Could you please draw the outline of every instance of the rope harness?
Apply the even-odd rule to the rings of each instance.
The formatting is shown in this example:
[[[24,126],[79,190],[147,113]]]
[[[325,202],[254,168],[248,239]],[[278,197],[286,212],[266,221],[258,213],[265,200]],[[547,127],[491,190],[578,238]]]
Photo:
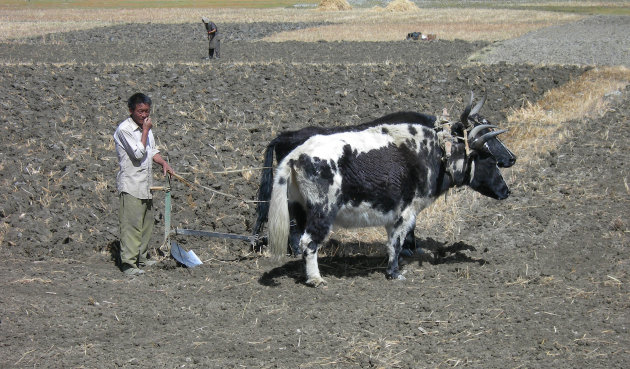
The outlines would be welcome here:
[[[468,158],[470,154],[470,149],[468,139],[468,133],[474,127],[465,128],[463,137],[452,135],[451,131],[452,125],[458,122],[450,120],[448,112],[444,108],[442,115],[437,116],[434,126],[438,139],[438,143],[444,154],[442,157],[445,172],[450,176],[452,182],[456,184],[455,175],[452,167],[448,165],[451,158],[453,144],[459,139],[464,140],[465,152],[465,157]],[[469,168],[466,166],[465,171],[467,172]]]
[[[434,126],[438,139],[438,143],[443,152],[442,160],[445,171],[451,178],[452,181],[454,181],[454,175],[453,170],[448,164],[451,157],[452,146],[455,141],[456,137],[451,134],[451,128],[453,123],[449,118],[448,113],[444,110],[443,114],[437,117]]]

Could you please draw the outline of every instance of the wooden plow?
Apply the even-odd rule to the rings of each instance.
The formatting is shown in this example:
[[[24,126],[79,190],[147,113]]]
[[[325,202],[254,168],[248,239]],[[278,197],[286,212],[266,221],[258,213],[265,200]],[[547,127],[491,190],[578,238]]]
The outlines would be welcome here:
[[[172,205],[170,179],[168,186],[160,186],[150,187],[151,191],[164,191],[165,195],[164,200],[164,239],[160,248],[163,252],[168,253],[176,260],[187,267],[191,268],[203,264],[192,250],[187,250],[178,244],[171,237],[176,235],[191,236],[200,236],[227,239],[241,240],[246,241],[255,246],[266,241],[266,237],[259,239],[251,235],[245,235],[199,230],[185,229],[179,228],[171,229],[171,223]],[[190,183],[180,176],[173,174],[171,175],[191,187]]]

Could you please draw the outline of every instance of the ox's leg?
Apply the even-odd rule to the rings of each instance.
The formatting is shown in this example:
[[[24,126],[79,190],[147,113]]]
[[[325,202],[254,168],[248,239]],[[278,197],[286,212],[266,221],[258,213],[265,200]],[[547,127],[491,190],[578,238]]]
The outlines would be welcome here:
[[[409,232],[415,226],[415,216],[411,215],[411,212],[405,211],[403,214],[393,226],[387,228],[388,238],[388,243],[387,247],[388,253],[388,266],[386,273],[388,278],[400,280],[404,280],[406,278],[399,272],[399,258],[402,246]]]
[[[416,242],[414,232],[414,228],[412,227],[404,239],[404,241],[402,247],[401,254],[403,254],[403,256],[411,256],[416,250]]]
[[[414,232],[415,228],[414,224],[407,234],[404,240],[401,251],[401,256],[411,257],[414,256],[418,256],[424,254],[424,252],[417,244]]]
[[[316,287],[320,285],[325,285],[326,281],[321,276],[319,271],[317,258],[319,245],[325,240],[332,228],[332,222],[334,215],[320,210],[319,211],[313,210],[309,211],[306,221],[305,231],[300,240],[300,245],[305,263],[306,275],[307,280],[306,284]]]
[[[294,202],[289,204],[289,209],[291,221],[289,240],[290,252],[295,256],[300,255],[302,252],[300,245],[300,239],[303,233],[305,228],[306,214],[300,203]]]
[[[309,233],[304,233],[300,240],[300,245],[305,263],[306,275],[306,284],[316,287],[322,285],[326,285],[326,281],[321,277],[318,266],[318,260],[317,262],[319,244],[313,241]]]

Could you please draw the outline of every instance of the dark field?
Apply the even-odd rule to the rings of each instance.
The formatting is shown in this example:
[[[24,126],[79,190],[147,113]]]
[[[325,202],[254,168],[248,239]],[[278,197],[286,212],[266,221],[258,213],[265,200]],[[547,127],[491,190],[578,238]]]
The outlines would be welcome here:
[[[199,25],[129,25],[0,44],[1,127],[0,176],[0,250],[5,261],[0,269],[0,367],[277,367],[281,368],[338,367],[622,368],[630,363],[630,301],[627,281],[630,274],[629,203],[630,97],[628,89],[609,96],[611,107],[603,118],[566,122],[571,134],[556,149],[530,163],[521,161],[503,172],[512,189],[512,197],[500,202],[466,192],[465,216],[434,228],[415,230],[425,256],[407,261],[405,282],[385,279],[386,254],[379,241],[349,242],[334,236],[319,263],[328,288],[305,287],[300,259],[273,260],[253,251],[246,242],[177,236],[178,243],[193,249],[205,264],[189,270],[166,258],[142,277],[126,278],[115,266],[118,226],[115,180],[117,165],[112,136],[117,124],[127,117],[126,98],[139,90],[152,96],[154,129],[163,153],[176,171],[199,186],[189,188],[173,179],[173,226],[249,235],[255,218],[254,203],[264,147],[278,132],[313,125],[325,126],[358,124],[398,110],[459,114],[471,90],[489,97],[482,113],[503,128],[508,113],[583,74],[588,67],[514,64],[469,65],[466,58],[488,45],[461,41],[409,42],[263,43],[255,39],[294,26],[262,23],[251,25],[225,24],[221,61],[201,61],[207,50]],[[163,235],[163,194],[157,193],[154,247],[160,247]],[[156,185],[168,183],[159,175]]]

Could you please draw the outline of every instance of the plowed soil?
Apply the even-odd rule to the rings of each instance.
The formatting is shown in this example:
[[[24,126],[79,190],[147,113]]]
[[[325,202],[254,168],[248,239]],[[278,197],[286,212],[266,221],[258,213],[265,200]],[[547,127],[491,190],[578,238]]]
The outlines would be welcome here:
[[[152,368],[267,367],[287,368],[342,367],[621,368],[630,364],[630,226],[629,215],[630,89],[609,95],[610,108],[603,118],[566,122],[570,132],[557,148],[530,163],[517,161],[518,170],[504,169],[513,194],[501,202],[468,193],[465,218],[431,229],[415,230],[423,255],[405,261],[406,282],[385,279],[386,254],[380,240],[350,241],[335,236],[323,249],[320,266],[327,288],[306,287],[300,259],[265,257],[244,241],[188,236],[173,237],[181,245],[194,251],[204,264],[189,270],[160,252],[164,226],[163,192],[157,192],[152,255],[162,261],[141,277],[126,277],[116,266],[118,226],[115,175],[118,170],[112,135],[118,123],[127,117],[126,99],[138,90],[152,96],[154,131],[163,153],[176,171],[194,183],[193,187],[172,180],[173,227],[249,235],[255,218],[254,203],[264,147],[280,131],[315,125],[328,126],[361,123],[395,111],[408,110],[437,114],[445,108],[458,115],[471,92],[489,97],[482,113],[502,128],[509,112],[584,73],[593,66],[593,59],[574,65],[504,63],[469,65],[466,60],[489,44],[458,41],[407,42],[265,43],[256,39],[298,24],[221,25],[225,34],[221,60],[204,61],[206,46],[200,24],[171,25],[136,24],[0,43],[0,122],[0,217],[1,287],[0,300],[0,367],[148,367]],[[166,178],[156,175],[155,185],[168,185]]]

